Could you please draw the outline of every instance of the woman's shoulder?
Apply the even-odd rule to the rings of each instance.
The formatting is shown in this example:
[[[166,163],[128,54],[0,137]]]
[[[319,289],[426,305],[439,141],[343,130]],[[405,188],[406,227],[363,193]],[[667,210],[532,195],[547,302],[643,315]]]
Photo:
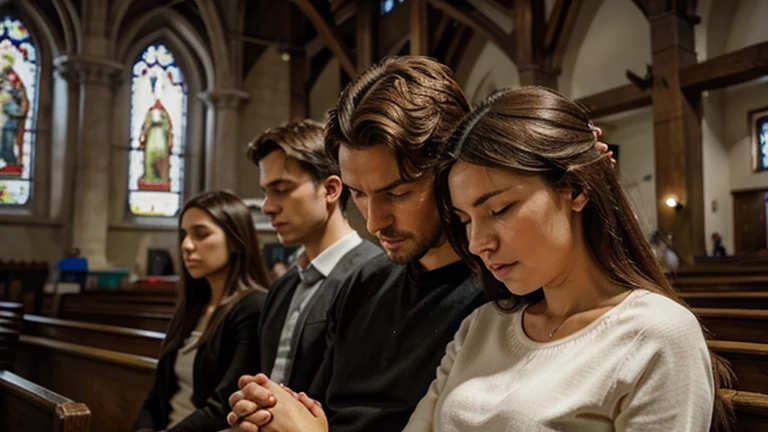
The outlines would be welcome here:
[[[260,312],[265,302],[267,294],[266,290],[258,286],[243,289],[234,300],[236,302],[232,309],[231,313],[239,315],[251,312]]]
[[[703,338],[703,334],[700,323],[694,314],[685,306],[669,297],[649,289],[642,289],[635,292],[626,310],[624,324],[645,335],[646,339],[655,338],[665,341],[675,340],[680,341],[688,340],[693,335],[697,335]]]

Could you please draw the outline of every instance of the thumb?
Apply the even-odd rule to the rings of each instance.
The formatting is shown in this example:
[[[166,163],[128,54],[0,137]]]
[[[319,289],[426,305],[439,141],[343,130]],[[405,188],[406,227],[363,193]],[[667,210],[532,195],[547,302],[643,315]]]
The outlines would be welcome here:
[[[306,406],[313,415],[317,418],[324,418],[325,416],[324,412],[320,403],[311,398],[303,392],[299,394],[299,399],[302,404]]]

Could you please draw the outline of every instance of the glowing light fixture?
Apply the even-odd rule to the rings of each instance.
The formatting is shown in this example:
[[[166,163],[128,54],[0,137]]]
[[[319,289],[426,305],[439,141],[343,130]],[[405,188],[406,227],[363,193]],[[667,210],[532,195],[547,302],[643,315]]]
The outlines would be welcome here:
[[[673,195],[671,195],[666,198],[665,203],[668,207],[673,208],[676,212],[680,212],[683,208],[684,206],[680,201],[677,196]]]

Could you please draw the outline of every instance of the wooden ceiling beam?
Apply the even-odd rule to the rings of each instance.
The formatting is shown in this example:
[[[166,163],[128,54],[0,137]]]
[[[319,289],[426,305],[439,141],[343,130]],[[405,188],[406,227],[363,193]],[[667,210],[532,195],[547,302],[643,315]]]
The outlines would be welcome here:
[[[430,51],[429,42],[429,23],[428,4],[424,1],[417,1],[411,0],[409,6],[409,23],[410,45],[410,54],[417,56],[428,56]]]
[[[377,38],[378,33],[376,24],[378,15],[378,10],[376,3],[368,0],[357,0],[356,27],[356,47],[357,69],[359,71],[365,70],[373,64],[376,56]]]
[[[707,90],[712,90],[734,85],[768,75],[768,42],[763,42],[699,63],[683,67],[680,71],[680,86],[688,94],[697,94]],[[592,118],[596,118],[628,110],[650,105],[651,89],[641,90],[633,84],[628,84],[577,100],[590,110]],[[664,85],[657,81],[654,85]]]
[[[457,32],[447,49],[443,58],[443,63],[453,70],[457,69],[461,60],[464,55],[472,37],[473,33],[468,27],[459,24]]]
[[[768,75],[768,42],[763,42],[692,65],[683,68],[680,72],[680,85],[687,93],[711,90],[734,85]]]
[[[476,33],[495,44],[512,62],[516,62],[515,45],[515,36],[504,32],[501,28],[490,20],[467,1],[457,2],[453,2],[445,0],[429,0],[430,4],[441,11],[454,20],[469,28]]]
[[[323,39],[335,57],[337,57],[343,70],[351,77],[356,77],[358,72],[354,61],[338,27],[336,25],[327,2],[313,2],[309,0],[289,0],[296,5],[312,24]]]
[[[548,20],[544,44],[545,53],[551,57],[552,69],[556,71],[561,71],[563,60],[581,8],[584,2],[583,0],[557,0]]]
[[[586,97],[577,100],[577,102],[583,105],[589,110],[590,118],[594,119],[646,106],[650,106],[652,102],[650,89],[641,90],[633,84],[628,84]]]

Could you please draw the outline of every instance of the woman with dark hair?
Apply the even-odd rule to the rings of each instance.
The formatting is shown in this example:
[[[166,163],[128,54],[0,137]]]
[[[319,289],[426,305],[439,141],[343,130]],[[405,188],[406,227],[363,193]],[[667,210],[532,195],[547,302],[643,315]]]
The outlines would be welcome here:
[[[267,274],[249,209],[238,197],[227,192],[205,192],[192,198],[184,205],[179,218],[180,248],[184,266],[176,309],[161,351],[154,383],[134,426],[133,431],[217,431],[228,427],[225,417],[228,410],[227,398],[237,389],[237,380],[241,375],[252,372],[252,368],[259,363],[258,345],[255,341],[260,314],[268,284]]]
[[[726,401],[716,395],[718,389],[730,383],[730,372],[722,360],[709,351],[699,321],[680,300],[657,263],[607,156],[595,149],[595,138],[588,115],[581,107],[551,89],[531,87],[497,91],[466,116],[453,135],[451,146],[436,180],[436,196],[443,221],[453,246],[479,275],[492,302],[479,308],[465,320],[447,349],[428,394],[421,400],[405,431],[458,431],[709,431],[711,422],[726,430],[732,413]]]

